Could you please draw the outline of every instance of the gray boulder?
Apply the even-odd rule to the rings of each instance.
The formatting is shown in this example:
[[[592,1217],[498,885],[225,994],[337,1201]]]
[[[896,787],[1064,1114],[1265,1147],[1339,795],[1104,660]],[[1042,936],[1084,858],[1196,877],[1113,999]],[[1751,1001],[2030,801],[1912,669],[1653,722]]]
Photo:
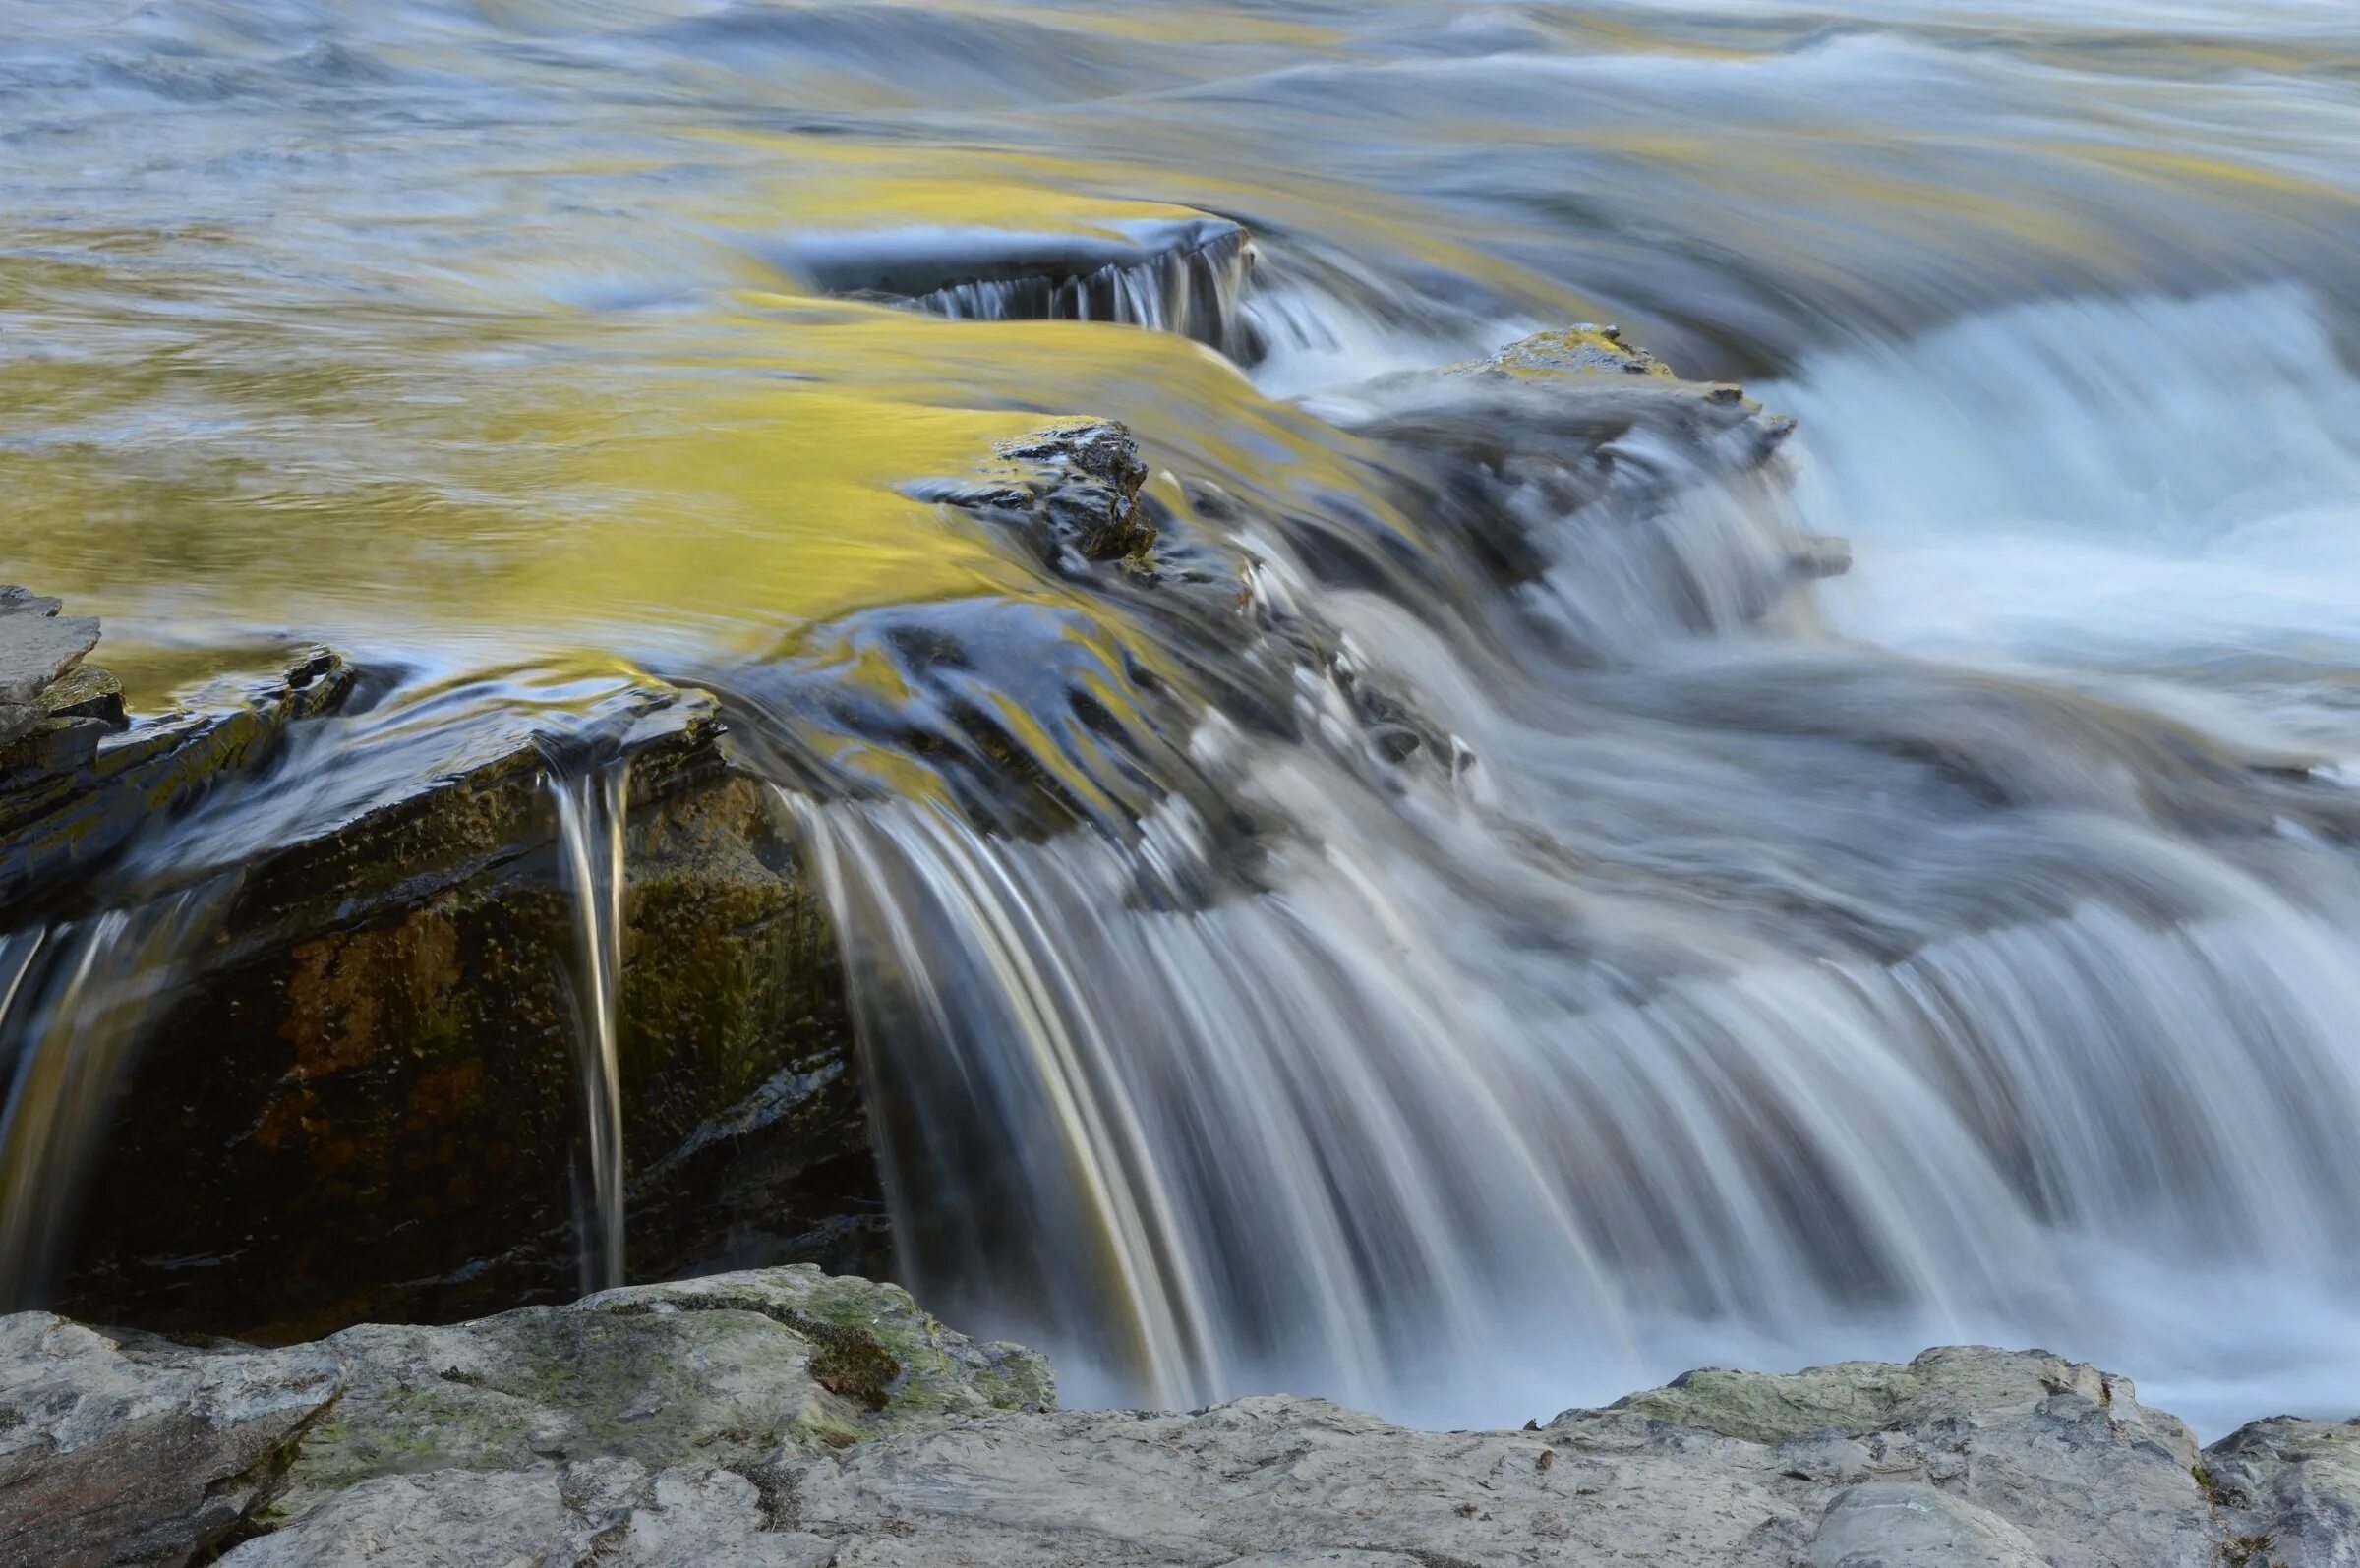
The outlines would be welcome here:
[[[99,623],[92,618],[59,616],[61,605],[55,598],[36,597],[20,586],[0,586],[0,748],[6,748],[48,716],[40,700],[51,684],[78,665],[99,639]]]
[[[94,1568],[122,1564],[177,1565],[234,1530],[275,1491],[293,1446],[330,1407],[340,1386],[337,1359],[326,1347],[310,1346],[272,1352],[195,1350],[138,1336],[109,1336],[41,1312],[0,1317],[0,1563],[28,1568]]]
[[[2218,1509],[2229,1533],[2222,1559],[2231,1568],[2360,1568],[2360,1421],[2335,1423],[2280,1417],[2254,1423],[2207,1450],[2197,1476]]]

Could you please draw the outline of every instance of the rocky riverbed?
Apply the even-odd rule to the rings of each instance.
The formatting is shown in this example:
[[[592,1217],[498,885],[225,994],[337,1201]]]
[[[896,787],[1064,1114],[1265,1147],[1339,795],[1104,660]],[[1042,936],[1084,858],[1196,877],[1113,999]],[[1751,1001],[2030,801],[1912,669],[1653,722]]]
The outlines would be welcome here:
[[[1443,1568],[1542,1563],[1770,1568],[2327,1568],[2360,1562],[2360,1423],[2264,1420],[2203,1450],[2179,1419],[2142,1406],[2129,1379],[2039,1351],[1930,1349],[1906,1365],[1855,1362],[1783,1375],[1706,1369],[1602,1409],[1566,1411],[1513,1431],[1412,1431],[1324,1401],[1271,1394],[1184,1413],[1057,1410],[1051,1367],[1029,1349],[974,1342],[931,1318],[901,1289],[799,1266],[614,1291],[447,1327],[361,1325],[315,1343],[271,1350],[96,1330],[42,1312],[0,1319],[0,1564],[70,1568],[219,1562],[234,1568],[449,1568],[517,1564],[702,1568],[1126,1564]]]

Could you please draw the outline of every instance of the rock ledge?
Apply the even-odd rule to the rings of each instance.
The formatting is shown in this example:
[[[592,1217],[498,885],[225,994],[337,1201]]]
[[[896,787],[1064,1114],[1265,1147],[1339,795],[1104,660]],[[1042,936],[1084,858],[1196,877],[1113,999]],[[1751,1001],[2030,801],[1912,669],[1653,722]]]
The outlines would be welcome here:
[[[361,1325],[313,1345],[270,1351],[98,1333],[41,1313],[0,1320],[0,1564],[222,1564],[235,1568],[337,1568],[531,1563],[582,1565],[1171,1565],[1359,1568],[1615,1562],[1752,1568],[2327,1568],[2360,1561],[2360,1425],[2267,1420],[2202,1452],[2176,1418],[2141,1407],[2129,1380],[2041,1352],[1938,1348],[1904,1365],[1853,1362],[1783,1376],[1715,1370],[1515,1432],[1410,1431],[1320,1400],[1257,1396],[1186,1414],[1057,1411],[1047,1364],[1018,1346],[977,1344],[942,1326],[896,1288],[797,1267],[627,1289],[444,1328]]]

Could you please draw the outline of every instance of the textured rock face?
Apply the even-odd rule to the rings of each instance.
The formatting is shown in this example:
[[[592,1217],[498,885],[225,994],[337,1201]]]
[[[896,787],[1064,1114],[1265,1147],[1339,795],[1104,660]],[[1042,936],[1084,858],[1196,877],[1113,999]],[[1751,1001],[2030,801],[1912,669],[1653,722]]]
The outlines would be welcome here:
[[[333,1355],[318,1345],[273,1353],[201,1352],[138,1337],[110,1337],[40,1312],[0,1318],[0,1563],[64,1568],[120,1564],[177,1564],[228,1533],[274,1488],[291,1446],[332,1403],[341,1383]]]
[[[351,693],[355,673],[339,657],[324,649],[291,650],[276,668],[220,680],[172,713],[135,717],[126,714],[120,683],[103,671],[83,665],[57,679],[37,700],[42,717],[15,744],[0,750],[0,908],[70,901],[86,890],[88,876],[155,821],[179,813],[234,778],[252,775],[276,759],[296,723],[331,712]]]
[[[883,1221],[829,933],[765,788],[733,767],[710,700],[654,683],[613,692],[555,737],[530,715],[498,708],[463,725],[421,726],[371,708],[367,681],[336,654],[301,648],[254,674],[219,676],[162,715],[127,716],[120,683],[83,661],[98,623],[59,617],[57,601],[0,589],[0,681],[7,709],[32,715],[0,747],[0,948],[23,959],[7,1046],[56,1070],[18,1074],[16,1094],[54,1093],[87,1059],[79,1015],[39,1022],[84,963],[147,992],[109,1041],[109,1079],[10,1120],[40,1134],[0,1140],[0,1279],[21,1296],[93,1320],[273,1340],[309,1337],[365,1318],[456,1318],[580,1290],[576,1154],[584,1126],[576,1004],[579,904],[563,871],[553,773],[628,769],[618,1043],[632,1252],[648,1274],[807,1258],[855,1269],[882,1261]],[[115,911],[155,911],[175,931],[167,959],[139,956],[114,934]],[[112,1125],[82,1125],[111,1103]]]
[[[710,1563],[825,1560],[777,1552],[780,1488],[788,1462],[908,1427],[1049,1404],[1054,1389],[1045,1362],[1014,1346],[978,1345],[942,1327],[896,1289],[801,1267],[605,1293],[564,1308],[529,1308],[455,1328],[357,1327],[319,1344],[269,1352],[106,1336],[37,1312],[0,1320],[0,1565],[173,1564],[285,1524],[230,1553],[232,1560],[499,1564],[516,1561]]]
[[[201,965],[166,1006],[117,1112],[119,1154],[96,1167],[58,1302],[78,1316],[277,1341],[368,1319],[450,1319],[579,1291],[576,1181],[583,1118],[574,975],[578,906],[565,882],[544,755],[526,734],[474,736],[465,756],[403,758],[394,779],[318,805],[289,840],[240,864],[237,895]],[[708,703],[654,688],[639,694],[612,743],[629,763],[619,1041],[631,1258],[641,1271],[677,1275],[729,1257],[873,1266],[883,1254],[881,1216],[827,927],[762,788],[731,770]]]
[[[2256,1423],[2201,1455],[2180,1422],[2140,1406],[2128,1380],[2042,1353],[1932,1350],[1906,1366],[1852,1363],[1784,1376],[1715,1371],[1517,1432],[1412,1432],[1319,1400],[1261,1396],[1187,1414],[1056,1411],[1046,1363],[1018,1347],[974,1344],[929,1318],[900,1290],[796,1267],[624,1290],[453,1327],[355,1327],[314,1346],[272,1352],[114,1341],[35,1313],[0,1323],[0,1388],[21,1419],[0,1447],[0,1562],[177,1563],[206,1540],[235,1568],[355,1568],[529,1563],[682,1568],[710,1565],[1155,1565],[1365,1568],[1631,1562],[1666,1568],[2321,1568],[2360,1561],[2354,1480],[2360,1428],[2281,1419]],[[69,1537],[34,1514],[77,1496]],[[57,1539],[82,1556],[27,1555]]]
[[[60,601],[35,596],[20,586],[0,586],[0,758],[48,716],[41,699],[52,685],[78,665],[98,640],[99,624],[93,619],[59,616]],[[0,777],[7,772],[6,760],[0,760]]]

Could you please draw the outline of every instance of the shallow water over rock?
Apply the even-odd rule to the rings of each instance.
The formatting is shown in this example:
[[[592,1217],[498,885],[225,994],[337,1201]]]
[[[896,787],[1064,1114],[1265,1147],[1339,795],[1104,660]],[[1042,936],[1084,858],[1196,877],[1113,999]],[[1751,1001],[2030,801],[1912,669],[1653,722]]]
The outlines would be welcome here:
[[[1429,1421],[1498,1419],[1483,1390],[1570,1405],[1705,1361],[1892,1352],[1974,1334],[2125,1365],[2208,1428],[2270,1407],[2360,1410],[2347,1131],[2357,1120],[2354,624],[2345,591],[2360,425],[2351,250],[2360,26],[2319,5],[1386,4],[326,5],[0,6],[0,575],[98,617],[133,713],[160,714],[270,651],[322,643],[359,673],[348,705],[0,919],[9,1125],[128,1161],[140,1131],[43,1088],[63,1061],[140,1084],[141,1041],[54,1025],[72,948],[475,767],[513,757],[540,944],[503,958],[586,1041],[532,1113],[550,1177],[609,1279],[633,1183],[761,1098],[668,1099],[660,1146],[627,1135],[631,978],[680,960],[620,933],[722,929],[721,918],[649,919],[592,787],[627,749],[600,726],[619,691],[689,692],[727,726],[732,808],[777,838],[777,898],[825,897],[841,943],[903,1274],[984,1328],[1048,1338],[1094,1396],[1186,1402],[1278,1382]],[[51,1281],[81,1154],[0,1191],[19,1299]],[[112,941],[123,996],[170,988]],[[670,1001],[676,1044],[735,1026]],[[726,1072],[813,1063],[731,1042]],[[1614,321],[1508,355],[1535,328]]]

